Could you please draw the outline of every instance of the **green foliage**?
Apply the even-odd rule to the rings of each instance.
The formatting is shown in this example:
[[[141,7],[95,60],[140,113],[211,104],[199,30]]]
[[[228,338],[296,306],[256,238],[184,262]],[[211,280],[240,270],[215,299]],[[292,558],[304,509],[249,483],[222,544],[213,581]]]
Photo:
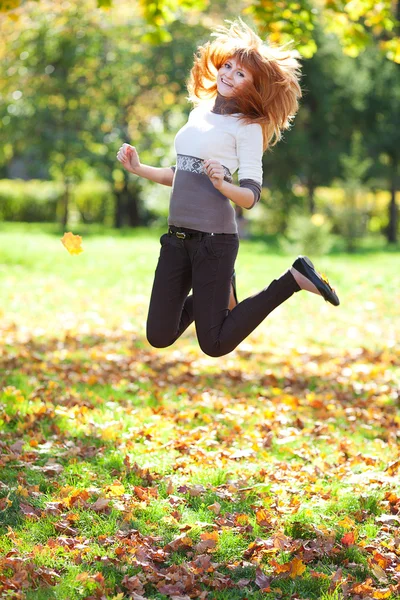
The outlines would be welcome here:
[[[289,225],[285,237],[280,237],[280,244],[283,251],[289,254],[323,255],[328,253],[331,249],[335,240],[331,234],[331,225],[324,216],[320,214],[316,214],[311,217],[295,214],[290,218]]]
[[[60,182],[33,180],[26,181],[22,180],[1,180],[0,185],[0,220],[7,221],[43,222],[47,223],[57,221],[63,198],[64,185]],[[106,225],[112,225],[115,202],[115,197],[109,184],[104,181],[87,181],[76,184],[72,189],[70,207],[72,223],[100,223]]]
[[[364,209],[357,208],[353,205],[349,205],[347,206],[338,206],[330,207],[330,214],[333,224],[334,230],[342,237],[345,242],[347,251],[352,252],[356,249],[361,239],[366,236],[369,218],[368,212]]]
[[[0,180],[0,220],[9,221],[44,222],[53,222],[56,220],[58,204],[62,196],[62,185],[59,183],[48,181],[31,180],[27,181],[21,180]]]
[[[332,217],[336,230],[344,239],[346,243],[346,249],[350,252],[354,250],[359,240],[366,235],[367,231],[369,216],[368,210],[362,201],[363,195],[367,192],[364,181],[373,161],[366,153],[361,132],[357,130],[352,132],[350,149],[347,154],[343,153],[339,158],[343,169],[343,178],[341,182],[344,189],[344,200],[342,205],[330,206],[328,210]]]
[[[115,204],[115,199],[111,185],[104,181],[84,181],[75,186],[71,195],[72,202],[79,214],[79,221],[83,223],[101,223],[107,225],[112,225],[113,223]]]

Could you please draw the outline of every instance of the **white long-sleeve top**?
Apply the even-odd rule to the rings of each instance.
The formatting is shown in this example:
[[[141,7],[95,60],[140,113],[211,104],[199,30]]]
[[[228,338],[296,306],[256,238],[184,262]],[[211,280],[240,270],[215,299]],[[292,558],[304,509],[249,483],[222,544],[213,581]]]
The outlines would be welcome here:
[[[262,167],[263,145],[262,129],[259,123],[245,124],[239,120],[237,115],[230,115],[216,114],[211,111],[212,102],[205,102],[190,111],[187,123],[176,134],[174,142],[176,154],[195,156],[205,160],[213,158],[229,169],[232,176],[238,168],[238,179],[252,179],[261,185],[263,173]]]
[[[254,204],[259,200],[263,176],[262,162],[263,150],[263,141],[262,128],[258,123],[246,124],[239,120],[239,114],[219,114],[212,111],[214,102],[204,101],[190,112],[187,123],[177,132],[174,142],[177,159],[174,178],[170,200],[169,224],[203,231],[219,233],[238,233],[234,209],[229,200],[220,191],[215,189],[207,174],[203,170],[204,160],[215,159],[223,165],[225,173],[225,180],[232,183],[232,175],[238,170],[239,185],[252,189],[255,197]]]

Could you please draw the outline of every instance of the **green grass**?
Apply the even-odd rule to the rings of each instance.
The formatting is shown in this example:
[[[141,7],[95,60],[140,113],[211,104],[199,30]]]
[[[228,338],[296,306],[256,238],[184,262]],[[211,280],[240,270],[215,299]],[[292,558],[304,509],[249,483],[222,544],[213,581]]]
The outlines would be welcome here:
[[[366,248],[350,256],[338,253],[314,260],[318,269],[326,273],[342,299],[337,309],[312,294],[298,293],[268,317],[233,353],[215,360],[200,352],[192,325],[172,348],[155,350],[144,339],[147,307],[159,249],[160,230],[114,231],[89,226],[82,230],[84,253],[71,257],[59,241],[63,234],[53,225],[0,224],[0,428],[0,567],[14,584],[14,591],[0,579],[0,597],[17,599],[20,589],[27,599],[126,598],[129,590],[126,578],[136,578],[137,593],[149,598],[168,599],[161,585],[186,581],[180,595],[207,592],[207,599],[288,598],[342,600],[343,590],[365,584],[365,594],[387,589],[389,600],[400,598],[393,573],[400,569],[395,547],[400,490],[398,461],[400,304],[396,301],[400,284],[398,251]],[[239,300],[257,292],[291,265],[291,258],[276,251],[273,244],[261,239],[242,241],[236,267]],[[255,581],[261,570],[269,579],[270,591],[262,591]],[[205,534],[216,534],[215,547],[200,550]],[[24,565],[29,584],[22,588],[19,563]],[[380,555],[386,558],[385,577],[379,569]],[[339,568],[343,573],[335,585],[330,581]],[[104,498],[110,502],[98,510],[95,503]],[[356,533],[352,543],[345,542],[348,532]],[[200,564],[210,559],[210,570]],[[298,559],[301,569],[292,573]]]

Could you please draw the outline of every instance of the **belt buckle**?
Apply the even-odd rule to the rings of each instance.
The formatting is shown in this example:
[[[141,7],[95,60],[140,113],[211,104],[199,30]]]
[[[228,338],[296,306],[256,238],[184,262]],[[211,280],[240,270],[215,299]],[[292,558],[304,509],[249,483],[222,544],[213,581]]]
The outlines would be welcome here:
[[[180,232],[179,231],[175,232],[176,237],[178,237],[180,239],[184,239],[186,238],[186,234],[184,232]]]

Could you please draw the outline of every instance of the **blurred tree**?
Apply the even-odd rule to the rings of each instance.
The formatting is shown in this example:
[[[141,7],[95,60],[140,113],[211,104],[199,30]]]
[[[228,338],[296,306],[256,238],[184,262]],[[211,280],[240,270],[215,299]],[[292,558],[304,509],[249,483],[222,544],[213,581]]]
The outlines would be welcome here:
[[[315,191],[317,187],[330,185],[334,179],[343,177],[343,164],[340,160],[340,155],[350,152],[351,139],[354,129],[363,126],[357,121],[359,112],[365,107],[365,97],[371,86],[368,68],[360,68],[359,59],[344,57],[335,36],[326,36],[321,29],[318,33],[318,50],[313,57],[302,61],[302,84],[303,95],[298,113],[291,129],[285,132],[282,141],[265,155],[264,162],[265,184],[272,189],[273,204],[281,212],[279,233],[285,232],[292,209],[301,204],[301,195],[305,198],[309,212],[312,214],[316,208]],[[276,202],[277,198],[276,189],[280,190],[280,203]]]
[[[386,236],[389,243],[396,243],[398,239],[398,232],[399,222],[396,195],[400,189],[400,65],[383,60],[372,51],[369,56],[369,67],[370,79],[372,83],[370,92],[366,98],[366,106],[361,115],[364,125],[364,134],[369,153],[374,159],[369,174],[371,178],[376,177],[384,181],[383,186],[390,190],[391,197],[388,207],[388,214],[386,232]]]
[[[343,177],[340,182],[341,186],[344,191],[344,201],[342,205],[338,204],[328,208],[338,231],[346,242],[346,250],[352,253],[355,249],[358,241],[367,233],[368,215],[363,199],[365,194],[364,183],[366,179],[366,175],[373,161],[367,154],[367,150],[365,146],[363,137],[361,131],[355,130],[351,137],[351,145],[349,153],[340,155],[339,159],[343,168]]]
[[[116,197],[115,225],[137,225],[144,216],[139,202],[141,182],[122,168],[116,157],[118,146],[127,141],[151,154],[155,146],[165,155],[171,139],[163,140],[163,150],[152,128],[152,122],[157,117],[168,130],[170,113],[175,114],[184,111],[185,78],[191,65],[196,38],[204,32],[203,27],[190,29],[178,22],[173,25],[174,42],[156,47],[141,43],[142,22],[132,15],[129,5],[121,3],[111,19],[96,9],[90,11],[89,3],[66,7],[57,3],[48,15],[33,11],[22,20],[3,30],[5,35],[0,43],[3,74],[0,78],[0,116],[3,122],[0,138],[4,142],[2,160],[4,165],[16,156],[33,156],[32,171],[37,173],[40,165],[43,176],[63,181],[66,187],[60,217],[64,227],[67,223],[71,185],[87,176],[89,167],[111,184]]]
[[[53,15],[50,26],[48,18],[37,19],[34,27],[28,15],[3,38],[1,49],[3,74],[1,81],[2,112],[8,115],[3,121],[4,128],[1,135],[7,147],[5,158],[25,155],[30,157],[32,178],[36,176],[32,171],[43,171],[38,165],[46,165],[49,176],[64,183],[63,204],[60,208],[62,224],[67,224],[70,190],[71,185],[82,176],[85,166],[82,154],[82,144],[78,134],[84,123],[88,121],[89,106],[78,97],[74,85],[74,73],[81,60],[79,41],[80,20],[82,16],[78,9],[67,17],[62,11]],[[68,27],[64,26],[67,19]]]
[[[376,44],[388,59],[400,63],[400,41],[398,27],[398,0],[382,0],[378,3],[367,0],[355,0],[345,3],[340,0],[281,0],[277,2],[270,0],[255,0],[250,4],[243,2],[236,12],[254,17],[261,34],[268,35],[270,40],[280,44],[294,38],[297,46],[302,55],[309,58],[315,54],[318,47],[313,33],[319,24],[326,33],[333,32],[338,38],[345,54],[355,57],[371,44]],[[157,44],[173,41],[168,25],[177,20],[184,19],[184,15],[193,12],[203,12],[214,3],[209,0],[154,0],[150,3],[146,0],[139,0],[139,8],[149,27],[143,34],[142,41]],[[0,9],[13,19],[18,19],[25,4],[24,0],[0,0]],[[115,4],[110,0],[97,0],[98,7],[108,11]]]

